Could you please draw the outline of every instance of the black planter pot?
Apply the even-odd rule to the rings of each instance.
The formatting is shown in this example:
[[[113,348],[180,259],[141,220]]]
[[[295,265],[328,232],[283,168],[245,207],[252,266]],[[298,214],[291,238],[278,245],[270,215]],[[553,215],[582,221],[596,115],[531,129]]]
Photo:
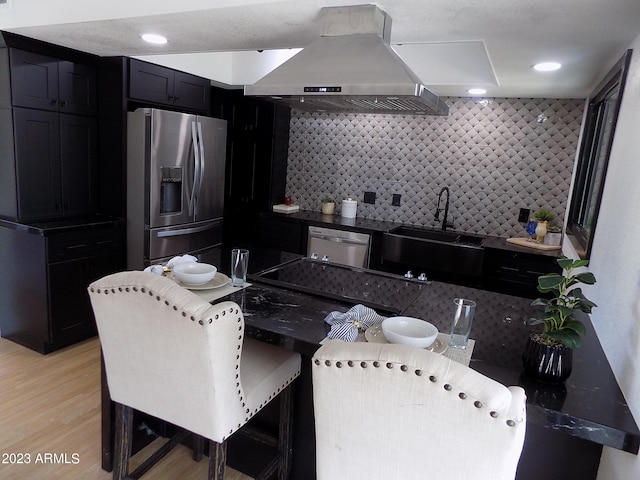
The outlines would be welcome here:
[[[539,342],[533,334],[528,338],[522,358],[523,365],[525,373],[531,377],[542,382],[555,384],[561,383],[570,376],[572,369],[572,349],[565,347],[557,347],[549,346]]]

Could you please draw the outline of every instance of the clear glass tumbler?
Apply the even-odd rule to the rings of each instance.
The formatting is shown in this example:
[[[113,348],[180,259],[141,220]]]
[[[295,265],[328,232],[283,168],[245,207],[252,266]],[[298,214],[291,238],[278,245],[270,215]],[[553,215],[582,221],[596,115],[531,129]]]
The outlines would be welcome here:
[[[471,300],[459,298],[455,298],[453,302],[453,310],[451,331],[451,335],[449,345],[456,348],[466,348],[468,341],[474,317],[476,307],[476,303]]]
[[[249,256],[249,250],[245,249],[233,249],[231,253],[231,282],[233,287],[242,287],[245,285],[246,281],[247,272]]]

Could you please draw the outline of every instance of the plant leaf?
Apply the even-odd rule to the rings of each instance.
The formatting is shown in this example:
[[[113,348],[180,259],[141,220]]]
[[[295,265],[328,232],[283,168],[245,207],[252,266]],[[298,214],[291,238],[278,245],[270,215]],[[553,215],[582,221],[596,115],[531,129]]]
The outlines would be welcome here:
[[[572,319],[572,320],[565,322],[564,328],[572,330],[577,333],[577,334],[582,335],[586,334],[586,329],[582,322],[578,321],[579,320]]]
[[[549,299],[540,298],[536,298],[536,299],[532,301],[531,306],[547,306],[549,303]]]
[[[538,278],[538,290],[545,292],[557,287],[564,281],[564,277],[562,275],[554,274],[543,275]]]
[[[574,277],[576,281],[581,282],[588,285],[596,284],[596,280],[594,274],[590,272],[584,272],[578,274]]]
[[[544,323],[544,318],[528,318],[527,320],[527,324],[530,325],[538,325]]]

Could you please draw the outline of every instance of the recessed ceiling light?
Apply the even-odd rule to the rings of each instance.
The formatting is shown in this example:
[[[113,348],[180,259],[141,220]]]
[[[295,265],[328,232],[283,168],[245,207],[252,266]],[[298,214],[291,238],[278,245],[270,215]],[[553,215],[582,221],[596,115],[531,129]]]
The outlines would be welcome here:
[[[480,88],[472,88],[466,91],[472,95],[482,95],[486,93],[486,89]]]
[[[160,45],[165,44],[167,43],[167,39],[163,36],[156,34],[146,33],[142,35],[141,34],[142,39],[147,42]]]
[[[545,72],[557,70],[561,68],[561,64],[556,62],[542,62],[544,63],[539,63],[534,65],[533,68],[537,71]]]

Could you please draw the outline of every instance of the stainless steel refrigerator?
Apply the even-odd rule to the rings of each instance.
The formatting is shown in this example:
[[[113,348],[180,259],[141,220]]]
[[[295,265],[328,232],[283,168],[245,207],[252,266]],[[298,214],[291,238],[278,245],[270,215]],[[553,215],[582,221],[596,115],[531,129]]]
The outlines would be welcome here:
[[[224,194],[226,140],[227,122],[219,119],[149,108],[142,108],[128,114],[127,129],[127,249],[129,269],[141,269],[149,265],[165,261],[176,255],[197,253],[221,244]]]

